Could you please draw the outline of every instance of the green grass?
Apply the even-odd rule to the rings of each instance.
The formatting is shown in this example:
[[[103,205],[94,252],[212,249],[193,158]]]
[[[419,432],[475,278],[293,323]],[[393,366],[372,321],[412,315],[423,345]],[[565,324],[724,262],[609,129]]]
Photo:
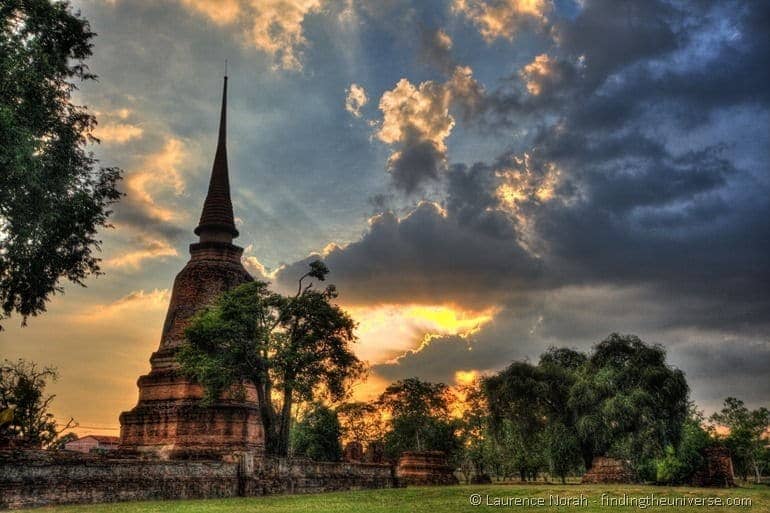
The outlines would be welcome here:
[[[383,513],[387,512],[448,513],[491,511],[518,511],[578,512],[587,513],[620,511],[671,512],[770,512],[770,486],[760,486],[725,489],[679,488],[648,486],[602,485],[556,485],[535,484],[531,485],[501,485],[434,487],[411,487],[403,489],[372,490],[305,495],[289,495],[247,498],[186,501],[160,501],[50,507],[24,511],[67,513],[248,513],[252,512],[283,513],[321,512],[326,513]],[[623,508],[600,504],[602,492],[617,497],[627,494],[631,496],[680,497],[710,497],[751,499],[751,507],[708,507],[704,506],[678,507],[651,507],[644,509],[630,506]],[[588,497],[588,505],[581,507],[558,507],[472,506],[468,498],[473,494],[480,494],[484,502],[487,495],[493,497],[544,498],[547,504],[549,494],[576,497],[582,493]]]

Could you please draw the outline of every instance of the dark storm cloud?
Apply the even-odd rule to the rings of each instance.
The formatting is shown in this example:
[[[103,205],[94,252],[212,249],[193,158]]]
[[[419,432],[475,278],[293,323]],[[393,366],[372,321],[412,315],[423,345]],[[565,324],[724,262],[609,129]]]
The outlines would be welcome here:
[[[372,219],[370,228],[361,240],[329,252],[324,258],[331,271],[329,279],[341,289],[341,299],[347,303],[359,303],[416,302],[421,303],[452,302],[469,306],[486,306],[518,287],[529,287],[539,279],[541,274],[539,262],[524,251],[515,239],[499,236],[499,230],[479,230],[473,227],[492,222],[479,215],[467,224],[434,204],[424,201],[406,217],[400,218],[389,212]],[[293,283],[296,277],[304,273],[308,261],[318,257],[312,256],[281,270],[277,280],[282,284]]]
[[[770,323],[770,187],[767,125],[770,121],[770,2],[760,1],[711,2],[586,0],[573,12],[561,13],[562,1],[548,15],[548,26],[518,32],[487,46],[474,23],[450,12],[446,1],[356,1],[351,24],[340,24],[343,3],[313,11],[302,21],[301,72],[271,72],[272,57],[243,42],[241,33],[184,10],[176,3],[144,1],[89,2],[89,17],[100,36],[92,68],[103,77],[89,98],[120,108],[127,105],[146,118],[160,120],[158,131],[145,133],[159,145],[167,134],[204,149],[182,170],[187,186],[183,199],[166,192],[162,206],[174,201],[191,221],[185,226],[160,221],[128,197],[117,209],[115,220],[172,241],[181,256],[198,216],[213,155],[222,58],[231,57],[230,166],[242,246],[252,246],[250,271],[294,259],[331,241],[356,241],[324,252],[342,303],[359,306],[386,303],[452,304],[459,309],[500,308],[494,319],[473,335],[437,337],[374,371],[389,380],[412,376],[451,382],[456,369],[498,369],[514,359],[536,359],[549,344],[587,349],[613,331],[638,334],[647,341],[666,344],[673,362],[686,372],[700,402],[717,404],[726,394],[766,401],[767,346]],[[419,92],[404,89],[396,112],[410,112],[415,95],[427,107],[412,133],[408,117],[397,117],[398,134],[382,139],[387,149],[369,143],[373,134],[341,108],[349,84],[364,86],[374,112],[379,97],[402,79]],[[285,267],[274,276],[278,286],[292,291],[311,257]],[[146,287],[167,286],[176,266]],[[363,215],[373,207],[378,211],[360,237]],[[428,186],[433,202],[413,203]],[[508,201],[502,201],[500,186],[510,186]],[[146,146],[130,151],[139,155],[154,151]],[[553,192],[541,194],[552,178]],[[468,159],[459,147],[474,149]],[[136,288],[133,276],[122,286]]]
[[[723,400],[729,396],[737,397],[745,401],[750,407],[768,406],[770,394],[770,382],[767,378],[767,370],[770,366],[770,343],[765,339],[759,343],[754,339],[726,337],[721,340],[694,339],[688,344],[669,350],[669,358],[679,367],[685,369],[686,376],[693,392],[693,398],[699,406],[710,411],[718,410]]]
[[[409,133],[402,142],[402,149],[392,155],[388,162],[388,168],[394,187],[410,195],[421,191],[421,185],[438,179],[442,170],[446,167],[446,158],[443,152],[439,150],[434,141],[425,139],[414,133]]]
[[[455,369],[496,369],[515,358],[535,358],[550,344],[587,349],[613,331],[637,333],[648,341],[668,345],[672,360],[688,374],[698,400],[711,406],[730,394],[761,401],[770,391],[750,384],[766,377],[767,331],[770,327],[770,265],[770,190],[766,133],[749,142],[738,128],[746,117],[734,109],[746,109],[753,125],[766,127],[770,120],[768,94],[768,4],[763,2],[706,3],[588,1],[575,18],[554,18],[555,44],[508,78],[504,86],[479,98],[466,120],[503,130],[527,124],[535,134],[523,143],[527,150],[506,153],[470,167],[453,165],[447,173],[437,174],[430,158],[402,172],[401,183],[410,184],[408,175],[444,181],[443,211],[425,202],[401,220],[389,213],[375,219],[360,241],[331,252],[326,258],[346,301],[361,303],[412,301],[433,303],[448,302],[468,306],[503,305],[495,320],[471,337],[437,337],[390,363],[375,366],[375,373],[390,380],[416,375],[451,382]],[[423,52],[434,65],[448,67],[450,53],[437,51],[429,33],[423,35]],[[543,199],[533,193],[555,168],[558,174],[552,197]],[[515,206],[501,204],[499,191],[506,175],[513,181]],[[711,371],[721,376],[708,385]],[[300,271],[288,267],[286,276]]]

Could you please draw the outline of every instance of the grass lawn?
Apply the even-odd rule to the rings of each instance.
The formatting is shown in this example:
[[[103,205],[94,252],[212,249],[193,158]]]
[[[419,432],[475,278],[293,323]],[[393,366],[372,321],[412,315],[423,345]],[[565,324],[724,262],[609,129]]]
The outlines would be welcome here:
[[[247,498],[182,501],[144,502],[50,507],[24,511],[67,513],[194,513],[247,513],[251,512],[284,513],[319,512],[328,513],[364,513],[405,512],[446,513],[493,511],[606,512],[619,511],[672,512],[770,512],[770,486],[760,486],[729,489],[678,488],[649,486],[601,485],[536,485],[495,485],[439,487],[412,487],[401,489],[372,490],[306,495],[290,495]],[[692,505],[687,507],[663,506],[642,508],[637,505],[621,507],[600,503],[603,492],[617,499],[625,495],[639,497],[691,497],[751,500],[751,506],[720,506]],[[474,506],[470,504],[471,494],[479,494],[483,503],[490,501],[516,498],[520,501],[530,501],[530,506],[501,505],[497,506]],[[575,499],[582,494],[588,498],[587,504],[568,506],[548,506],[549,496],[558,495]],[[540,497],[547,505],[539,506],[533,504]]]

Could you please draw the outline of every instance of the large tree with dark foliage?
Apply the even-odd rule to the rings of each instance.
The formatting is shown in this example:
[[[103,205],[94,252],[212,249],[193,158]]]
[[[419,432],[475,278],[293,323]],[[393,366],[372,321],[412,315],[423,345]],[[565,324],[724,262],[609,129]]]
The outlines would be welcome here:
[[[257,281],[245,284],[225,293],[210,307],[196,314],[186,332],[187,342],[177,357],[185,371],[205,386],[206,400],[211,401],[226,391],[243,389],[244,384],[251,384],[256,388],[268,450],[276,455],[286,455],[288,451],[293,407],[298,402],[311,402],[323,394],[333,401],[338,401],[348,396],[350,382],[363,374],[365,368],[352,351],[355,323],[346,312],[332,302],[337,294],[333,285],[319,291],[312,288],[312,280],[304,285],[305,278],[324,280],[328,270],[321,261],[310,263],[310,269],[299,281],[297,294],[284,296],[270,291],[266,283]]]
[[[678,445],[683,425],[688,417],[688,387],[682,372],[667,365],[664,350],[661,346],[646,344],[636,336],[612,334],[594,347],[590,355],[567,349],[552,349],[545,353],[537,365],[517,361],[500,373],[485,380],[484,387],[487,394],[493,426],[510,426],[524,442],[523,447],[533,447],[536,439],[548,445],[544,449],[551,457],[551,468],[562,475],[573,465],[555,456],[569,453],[581,455],[585,467],[590,468],[594,456],[609,455],[631,460],[635,466],[663,455],[666,447]]]
[[[85,107],[72,104],[71,96],[77,82],[95,79],[83,62],[91,55],[93,34],[87,21],[72,11],[68,2],[45,0],[2,0],[0,7],[0,320],[16,312],[24,318],[43,312],[49,295],[62,291],[61,280],[66,279],[82,285],[87,276],[99,273],[99,260],[94,253],[99,247],[97,231],[108,224],[109,208],[121,195],[115,187],[121,172],[116,168],[100,168],[97,161],[87,150],[88,143],[97,141],[93,136],[96,120]]]

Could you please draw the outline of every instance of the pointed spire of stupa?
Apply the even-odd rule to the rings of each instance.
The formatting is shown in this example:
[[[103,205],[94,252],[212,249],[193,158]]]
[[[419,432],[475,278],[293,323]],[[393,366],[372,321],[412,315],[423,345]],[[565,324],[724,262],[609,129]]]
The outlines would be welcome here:
[[[221,114],[217,147],[215,156],[207,195],[204,203],[199,225],[195,228],[194,233],[200,236],[202,242],[206,240],[216,240],[231,239],[239,236],[235,225],[229,185],[226,139],[227,82],[228,78],[225,73],[222,99]]]

